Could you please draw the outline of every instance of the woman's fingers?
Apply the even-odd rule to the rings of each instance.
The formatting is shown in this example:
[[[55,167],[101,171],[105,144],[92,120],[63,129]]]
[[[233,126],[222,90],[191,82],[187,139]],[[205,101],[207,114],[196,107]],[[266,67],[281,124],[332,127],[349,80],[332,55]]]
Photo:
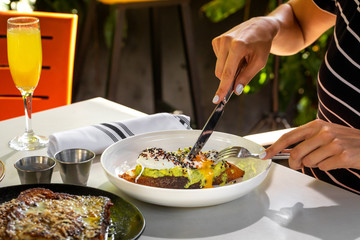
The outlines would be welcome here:
[[[292,144],[298,143],[297,146],[290,150],[289,166],[294,169],[298,169],[304,166],[309,167],[317,167],[324,171],[340,168],[351,168],[360,169],[360,130],[330,123],[320,120],[315,120],[283,135],[282,137],[266,150],[267,154],[265,158],[271,158],[277,153],[282,151]]]
[[[231,87],[237,95],[241,94],[243,89],[251,80],[265,65],[267,61],[273,39],[276,33],[269,26],[271,22],[266,18],[252,18],[252,19],[241,24],[231,29],[225,33],[213,39],[212,44],[217,60],[215,70],[216,77],[220,79],[220,83],[216,93],[212,102],[216,104],[222,101]],[[238,68],[242,72],[237,76]],[[246,64],[242,64],[242,60],[246,62]]]
[[[275,156],[278,153],[292,145],[300,142],[304,140],[305,138],[304,133],[299,127],[283,135],[274,143],[268,148],[266,150],[266,154],[267,152],[266,158],[271,158]]]
[[[298,168],[303,165],[309,167],[316,167],[318,163],[333,155],[337,153],[337,151],[335,148],[329,149],[327,148],[333,140],[334,138],[333,134],[327,133],[329,132],[318,130],[320,131],[314,131],[311,127],[310,129],[311,135],[307,137],[304,141],[299,144],[291,151],[290,156],[290,160],[293,166]]]
[[[226,60],[228,56],[229,50],[230,39],[220,36],[216,38],[212,41],[212,43],[214,52],[217,58],[216,63],[215,70],[215,74],[218,79],[221,79],[221,77],[224,67]]]
[[[223,100],[230,89],[234,88],[235,79],[238,73],[239,67],[243,68],[244,51],[241,50],[241,46],[231,43],[232,46],[228,49],[227,56],[224,50],[220,50],[221,53],[216,64],[216,71],[215,69],[216,74],[221,80],[218,88],[213,100],[213,103],[218,103]],[[236,91],[236,86],[234,90]],[[235,47],[232,45],[236,45]],[[226,60],[225,58],[226,55]]]

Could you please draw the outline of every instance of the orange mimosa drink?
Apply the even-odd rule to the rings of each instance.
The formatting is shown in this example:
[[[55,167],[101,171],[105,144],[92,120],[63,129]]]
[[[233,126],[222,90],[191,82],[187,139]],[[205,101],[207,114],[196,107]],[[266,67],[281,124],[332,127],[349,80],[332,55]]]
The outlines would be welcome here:
[[[16,28],[8,29],[7,35],[8,53],[8,58],[10,70],[13,80],[17,88],[23,91],[33,91],[36,87],[38,83],[40,77],[42,62],[42,54],[41,39],[40,30],[35,27],[25,27],[23,28]]]
[[[32,120],[32,99],[33,91],[37,86],[40,76],[42,64],[42,52],[40,28],[39,19],[34,17],[23,16],[21,17],[15,17],[7,19],[7,38],[8,60],[10,70],[13,81],[21,93],[25,110],[25,133],[10,140],[9,147],[16,150],[34,150],[46,147],[48,143],[48,138],[46,137],[35,135],[32,129],[31,118]]]

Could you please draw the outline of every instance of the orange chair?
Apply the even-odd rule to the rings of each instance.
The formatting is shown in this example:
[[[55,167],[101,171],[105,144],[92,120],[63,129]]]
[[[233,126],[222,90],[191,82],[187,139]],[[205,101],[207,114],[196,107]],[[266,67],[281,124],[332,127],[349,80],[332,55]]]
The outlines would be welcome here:
[[[8,18],[18,16],[33,16],[39,18],[42,38],[43,60],[42,70],[38,86],[34,91],[33,102],[33,112],[36,112],[64,105],[71,104],[73,71],[75,52],[75,47],[78,17],[76,14],[71,14],[42,12],[22,13],[15,11],[0,11],[0,120],[4,120],[10,118],[24,115],[24,109],[21,95],[19,91],[13,83],[8,64],[7,55],[7,42],[6,35]]]

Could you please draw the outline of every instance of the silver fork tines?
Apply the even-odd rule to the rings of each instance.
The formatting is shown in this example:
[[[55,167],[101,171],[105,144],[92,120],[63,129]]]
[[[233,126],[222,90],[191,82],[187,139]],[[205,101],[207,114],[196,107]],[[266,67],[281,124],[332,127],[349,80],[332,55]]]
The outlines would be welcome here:
[[[234,146],[232,147],[226,148],[220,151],[217,156],[216,158],[216,162],[218,162],[224,160],[228,158],[236,158],[240,159],[247,158],[254,158],[263,159],[266,155],[265,151],[264,151],[259,154],[254,154],[252,153],[247,149],[243,147],[238,146]],[[289,152],[280,152],[273,157],[272,160],[285,160],[289,158],[290,154]]]
[[[247,149],[243,147],[235,146],[227,148],[226,148],[220,151],[217,156],[217,161],[221,161],[231,157],[242,158],[250,158],[248,157],[255,158],[260,158],[264,156],[265,152],[264,152],[260,154],[254,154],[252,153]]]

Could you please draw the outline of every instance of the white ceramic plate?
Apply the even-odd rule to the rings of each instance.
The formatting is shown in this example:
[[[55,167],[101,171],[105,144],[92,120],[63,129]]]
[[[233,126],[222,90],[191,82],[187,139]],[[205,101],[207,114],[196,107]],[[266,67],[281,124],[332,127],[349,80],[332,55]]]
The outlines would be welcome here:
[[[148,147],[160,147],[167,151],[174,151],[180,148],[189,147],[193,145],[197,139],[201,131],[199,130],[176,130],[172,131],[163,131],[144,134],[139,135],[122,140],[108,147],[101,156],[101,163],[109,180],[123,192],[137,199],[147,202],[160,205],[178,207],[195,207],[215,205],[231,201],[244,195],[256,188],[266,178],[272,160],[245,159],[239,165],[241,169],[245,170],[245,176],[236,183],[205,189],[169,189],[146,186],[129,182],[119,177],[118,174],[129,169],[135,167],[137,158],[140,152]],[[244,146],[254,153],[259,153],[264,150],[260,145],[241,137],[225,133],[218,132],[214,132],[202,150],[221,150],[227,147],[234,146]]]

